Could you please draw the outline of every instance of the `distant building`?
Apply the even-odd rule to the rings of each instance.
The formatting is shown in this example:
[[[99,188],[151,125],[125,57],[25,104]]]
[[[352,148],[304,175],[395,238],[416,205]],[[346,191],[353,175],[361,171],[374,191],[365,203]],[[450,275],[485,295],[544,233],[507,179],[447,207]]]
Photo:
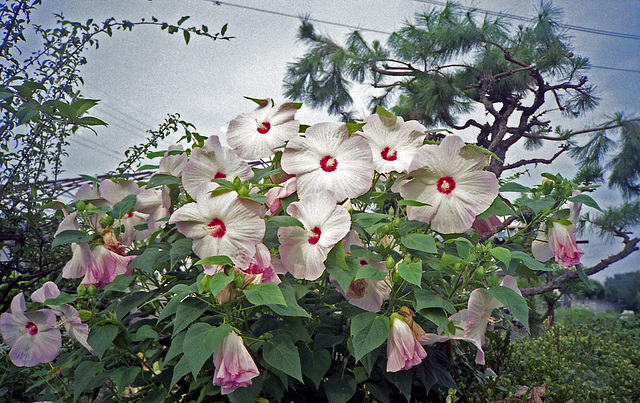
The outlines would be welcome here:
[[[609,311],[620,312],[620,304],[608,301],[594,299],[588,300],[575,298],[575,297],[565,294],[560,299],[560,306],[566,308],[577,308],[588,309],[594,312],[604,312]]]

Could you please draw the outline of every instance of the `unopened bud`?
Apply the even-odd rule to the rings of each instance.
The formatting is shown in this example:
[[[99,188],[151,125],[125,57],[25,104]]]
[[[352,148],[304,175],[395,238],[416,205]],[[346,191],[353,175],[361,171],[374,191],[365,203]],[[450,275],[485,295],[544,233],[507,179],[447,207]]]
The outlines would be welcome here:
[[[104,229],[108,228],[114,223],[114,219],[110,216],[107,216],[100,219],[99,222],[100,227]]]
[[[81,284],[79,284],[76,290],[79,297],[83,297],[86,293],[87,292],[87,288],[85,285]]]
[[[243,276],[242,275],[238,273],[235,277],[233,281],[234,288],[239,289],[241,289],[243,285],[245,280]]]
[[[81,200],[76,203],[76,208],[78,212],[83,212],[85,210],[86,206],[85,202]]]
[[[248,186],[245,184],[237,190],[238,196],[241,197],[248,197],[250,192]]]
[[[389,270],[393,269],[395,266],[395,261],[393,257],[392,256],[388,256],[386,260],[386,268]]]
[[[87,292],[89,296],[93,297],[97,296],[98,292],[98,290],[96,286],[92,284],[92,285],[87,286]]]
[[[233,189],[236,190],[236,191],[240,189],[242,185],[242,182],[240,178],[236,177],[232,180]]]
[[[78,310],[79,317],[83,323],[91,319],[92,315],[92,313],[91,312],[87,310],[81,309],[82,310]]]

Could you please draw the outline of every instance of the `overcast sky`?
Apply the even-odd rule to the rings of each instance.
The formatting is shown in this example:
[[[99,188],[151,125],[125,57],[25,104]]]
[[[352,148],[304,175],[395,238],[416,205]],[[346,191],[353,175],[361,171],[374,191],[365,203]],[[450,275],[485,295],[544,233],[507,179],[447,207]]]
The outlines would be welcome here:
[[[63,13],[66,19],[84,21],[91,18],[99,22],[111,17],[136,21],[153,17],[173,24],[182,16],[191,16],[184,26],[205,24],[214,33],[227,22],[230,41],[213,41],[193,36],[188,47],[180,34],[169,35],[157,27],[137,27],[131,32],[118,32],[111,38],[102,36],[99,49],[86,52],[88,63],[81,71],[86,85],[81,89],[85,97],[100,99],[100,104],[92,110],[93,114],[109,123],[109,127],[97,129],[98,136],[86,130],[72,138],[66,165],[65,177],[75,177],[81,174],[100,174],[114,169],[122,158],[124,150],[143,141],[146,130],[156,128],[168,113],[180,113],[183,119],[193,123],[203,135],[222,135],[229,121],[239,114],[253,109],[255,105],[243,96],[282,99],[282,81],[288,64],[304,54],[305,48],[295,39],[301,15],[328,22],[315,22],[316,29],[340,41],[353,29],[333,24],[340,24],[387,32],[396,30],[417,13],[437,6],[431,1],[364,0],[360,1],[332,0],[284,0],[280,1],[230,0],[217,5],[208,0],[67,0],[57,1],[45,0],[34,16],[34,21],[52,27],[55,13]],[[589,56],[593,65],[607,68],[594,68],[588,73],[589,81],[597,85],[603,102],[596,112],[576,122],[552,122],[570,126],[596,124],[614,112],[624,111],[627,116],[640,116],[640,75],[611,69],[640,70],[640,41],[570,30],[576,54]],[[618,0],[606,2],[592,0],[553,2],[564,11],[563,24],[636,35],[640,34],[640,2],[636,0]],[[536,1],[512,0],[508,1],[480,0],[460,4],[526,17],[535,16]],[[590,237],[583,262],[587,267],[596,263],[612,249],[618,250],[618,246],[603,243]],[[303,107],[296,117],[303,123],[312,124],[338,118]],[[596,276],[599,280],[616,272],[639,269],[640,257],[632,261],[626,261]],[[553,168],[569,178],[573,175],[574,163],[566,159]],[[387,35],[364,31],[365,39],[386,42]],[[365,94],[360,94],[359,101],[352,109],[366,115]],[[602,192],[597,198],[602,205],[609,205],[612,192]],[[543,150],[553,154],[553,145]],[[467,134],[464,139],[472,141],[472,134]],[[537,172],[532,180],[540,180]]]

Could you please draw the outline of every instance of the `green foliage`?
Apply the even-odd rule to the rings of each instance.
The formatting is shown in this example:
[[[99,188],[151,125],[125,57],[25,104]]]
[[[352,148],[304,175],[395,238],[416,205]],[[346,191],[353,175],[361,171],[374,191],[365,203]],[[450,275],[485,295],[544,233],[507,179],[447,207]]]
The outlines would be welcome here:
[[[519,389],[526,389],[525,397],[536,387],[545,384],[547,400],[562,402],[605,401],[635,401],[640,394],[640,389],[636,381],[640,375],[640,353],[637,346],[640,341],[640,319],[635,315],[621,316],[615,313],[599,314],[584,310],[557,310],[558,319],[555,325],[538,338],[493,334],[488,339],[485,351],[491,351],[486,367],[474,367],[468,363],[468,355],[456,355],[456,379],[464,396],[471,402],[493,401],[514,402]]]

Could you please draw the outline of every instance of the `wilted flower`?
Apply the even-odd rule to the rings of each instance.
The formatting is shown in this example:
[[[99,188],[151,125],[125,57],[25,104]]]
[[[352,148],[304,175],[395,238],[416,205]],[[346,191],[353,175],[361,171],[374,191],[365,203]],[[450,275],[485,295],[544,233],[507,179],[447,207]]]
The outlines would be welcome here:
[[[10,359],[17,367],[31,367],[39,364],[53,361],[57,355],[61,346],[61,333],[56,327],[56,317],[53,311],[48,309],[31,312],[25,312],[26,308],[24,294],[20,293],[13,298],[11,305],[11,313],[6,312],[0,315],[0,332],[6,344],[11,347],[9,354]]]
[[[498,194],[499,183],[494,173],[483,170],[487,158],[481,153],[465,145],[464,141],[459,136],[447,136],[439,146],[433,145],[423,146],[416,156],[410,169],[413,179],[401,185],[400,192],[403,198],[426,203],[426,206],[407,206],[408,219],[431,223],[432,229],[441,233],[463,232],[470,229],[477,215],[488,208]]]
[[[577,245],[575,234],[573,232],[573,225],[564,225],[560,222],[554,221],[552,227],[547,228],[547,234],[544,233],[545,227],[541,228],[536,239],[532,244],[532,253],[537,260],[544,262],[554,257],[557,263],[566,268],[570,268],[577,264],[580,264],[580,258],[584,253]]]
[[[386,372],[395,372],[408,369],[413,366],[421,363],[422,359],[426,357],[427,353],[417,339],[410,327],[404,320],[402,316],[398,314],[392,314],[391,323],[387,344],[387,361]]]
[[[213,354],[213,358],[215,369],[213,384],[222,387],[222,395],[232,393],[237,387],[246,387],[251,385],[253,378],[259,375],[258,368],[243,343],[242,338],[232,330],[225,338]]]

